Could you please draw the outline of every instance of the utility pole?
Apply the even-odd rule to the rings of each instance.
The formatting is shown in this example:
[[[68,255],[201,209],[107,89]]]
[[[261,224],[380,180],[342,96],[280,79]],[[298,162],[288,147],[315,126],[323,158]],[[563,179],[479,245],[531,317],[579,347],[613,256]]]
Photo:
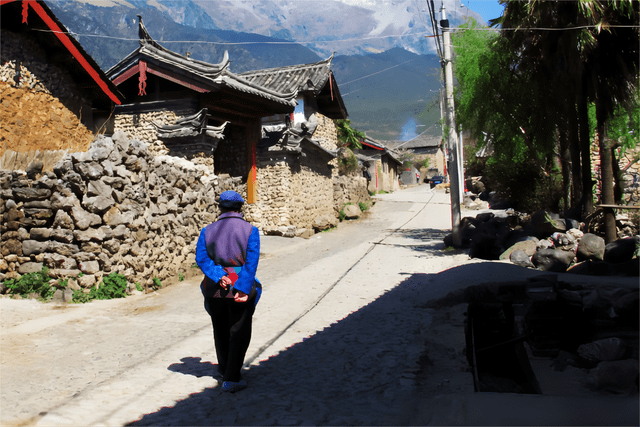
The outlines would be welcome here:
[[[452,51],[449,22],[446,18],[444,5],[441,10],[442,14],[442,19],[440,23],[442,29],[445,72],[446,108],[447,122],[446,136],[447,140],[447,158],[450,180],[450,189],[452,216],[452,234],[454,247],[460,247],[462,244],[460,225],[461,215],[460,209],[461,201],[460,154],[456,128],[453,91]]]

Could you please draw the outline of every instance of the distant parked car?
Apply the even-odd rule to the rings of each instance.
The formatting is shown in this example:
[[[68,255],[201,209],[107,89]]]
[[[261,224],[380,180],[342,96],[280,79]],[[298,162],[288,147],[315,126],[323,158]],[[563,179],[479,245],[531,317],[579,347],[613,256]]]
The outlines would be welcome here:
[[[444,182],[444,177],[440,175],[436,175],[428,179],[429,185],[430,183],[430,188],[434,188],[435,186]]]

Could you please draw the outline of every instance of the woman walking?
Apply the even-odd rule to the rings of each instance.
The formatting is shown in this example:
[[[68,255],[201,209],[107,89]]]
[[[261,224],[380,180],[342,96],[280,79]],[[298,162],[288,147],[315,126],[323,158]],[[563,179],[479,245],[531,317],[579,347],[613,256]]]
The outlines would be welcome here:
[[[243,219],[241,210],[245,200],[236,191],[225,191],[220,195],[219,204],[221,214],[215,222],[204,227],[200,234],[196,250],[196,262],[205,275],[201,287],[204,297],[204,306],[212,321],[214,339],[218,364],[218,372],[223,378],[222,390],[226,392],[236,392],[247,387],[246,381],[242,379],[241,370],[251,337],[252,316],[262,291],[261,285],[255,276],[258,265],[260,250],[259,230]]]

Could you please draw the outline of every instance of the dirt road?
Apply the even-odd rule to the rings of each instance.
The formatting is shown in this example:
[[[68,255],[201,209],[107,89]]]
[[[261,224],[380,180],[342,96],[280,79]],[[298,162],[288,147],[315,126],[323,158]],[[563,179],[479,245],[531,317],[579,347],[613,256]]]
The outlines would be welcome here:
[[[353,425],[428,424],[431,420],[464,421],[463,399],[473,393],[473,380],[464,358],[463,306],[452,307],[445,316],[425,307],[427,302],[464,286],[516,276],[522,278],[538,273],[502,263],[474,262],[464,252],[444,251],[442,239],[450,225],[449,195],[420,186],[380,197],[368,216],[307,240],[262,236],[259,276],[265,290],[255,313],[253,335],[244,376],[250,388],[235,394],[222,393],[217,380],[212,377],[216,363],[209,318],[204,311],[196,277],[150,294],[83,305],[54,305],[25,300],[1,300],[1,425],[312,425]],[[436,395],[458,396],[443,402],[430,399]]]

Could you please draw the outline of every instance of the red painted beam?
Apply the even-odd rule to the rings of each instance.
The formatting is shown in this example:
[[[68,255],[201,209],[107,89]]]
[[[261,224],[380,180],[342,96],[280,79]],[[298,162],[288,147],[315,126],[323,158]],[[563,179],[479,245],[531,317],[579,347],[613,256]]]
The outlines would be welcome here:
[[[382,151],[383,149],[367,143],[365,141],[361,141],[361,143],[367,146],[375,149],[380,150]]]
[[[133,66],[125,72],[121,74],[116,78],[112,81],[115,85],[119,85],[130,78],[137,74],[139,71],[139,67],[137,65]]]
[[[154,68],[151,64],[147,64],[147,72],[158,76],[165,79],[181,85],[188,88],[201,93],[206,93],[210,92],[210,90],[191,84],[169,75],[159,70]]]
[[[102,79],[97,71],[89,64],[85,58],[71,41],[68,35],[63,32],[60,28],[46,12],[38,2],[34,0],[22,0],[30,6],[53,32],[74,57],[93,79],[103,91],[115,104],[120,105],[121,103],[117,96],[111,92],[106,82]],[[2,4],[9,1],[7,0],[2,0]]]

